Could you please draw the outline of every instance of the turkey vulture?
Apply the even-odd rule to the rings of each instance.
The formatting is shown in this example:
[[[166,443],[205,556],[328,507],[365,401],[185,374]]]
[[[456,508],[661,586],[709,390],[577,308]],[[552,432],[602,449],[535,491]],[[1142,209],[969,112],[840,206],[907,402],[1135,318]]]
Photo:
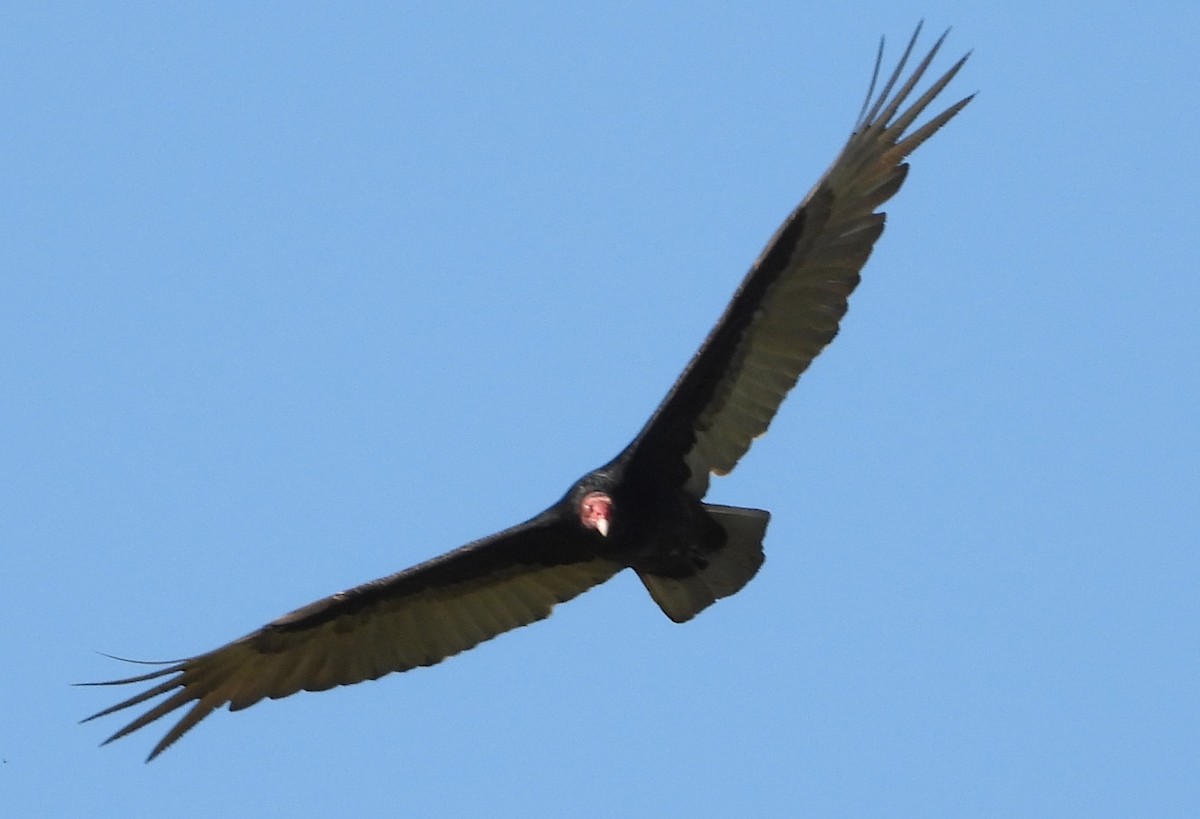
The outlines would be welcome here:
[[[943,42],[944,33],[906,79],[902,74],[920,33],[918,26],[892,75],[875,95],[884,48],[881,42],[867,96],[850,138],[828,171],[773,236],[712,331],[640,433],[615,459],[582,477],[552,506],[529,520],[401,572],[314,602],[222,647],[142,675],[91,685],[153,684],[147,689],[86,719],[102,717],[166,694],[166,698],[105,740],[110,743],[184,706],[191,706],[152,750],[148,762],[217,708],[244,709],[262,700],[356,683],[440,661],[509,630],[547,617],[553,608],[628,568],[636,572],[654,601],[673,622],[685,622],[717,600],[739,591],[763,563],[762,541],[769,519],[768,511],[703,503],[711,475],[729,473],[756,438],[764,433],[786,394],[818,353],[834,338],[860,273],[885,225],[880,206],[897,192],[909,171],[905,159],[972,99],[967,96],[914,129],[914,123],[964,65],[966,55],[904,108]]]

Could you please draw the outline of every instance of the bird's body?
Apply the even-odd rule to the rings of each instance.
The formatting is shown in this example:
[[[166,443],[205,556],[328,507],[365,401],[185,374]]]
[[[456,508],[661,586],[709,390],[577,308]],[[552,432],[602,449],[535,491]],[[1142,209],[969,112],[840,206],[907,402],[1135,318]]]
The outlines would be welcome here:
[[[885,224],[879,206],[898,190],[907,172],[906,157],[969,102],[965,97],[911,132],[915,120],[951,80],[967,58],[959,60],[923,94],[901,110],[942,43],[941,39],[902,84],[900,75],[918,37],[915,33],[900,63],[877,97],[872,86],[851,138],[829,170],[771,239],[708,338],[637,437],[614,460],[581,478],[554,505],[525,522],[391,576],[334,595],[297,610],[232,643],[149,673],[100,685],[156,681],[150,688],[87,719],[94,719],[166,694],[166,698],[108,739],[117,739],[185,705],[191,707],[152,750],[151,759],[212,711],[227,704],[232,711],[303,690],[321,690],[435,663],[506,631],[547,617],[553,607],[628,568],[634,570],[667,617],[683,623],[717,600],[741,589],[762,565],[767,511],[704,503],[711,474],[726,475],[766,427],[797,378],[834,336],[863,266]]]

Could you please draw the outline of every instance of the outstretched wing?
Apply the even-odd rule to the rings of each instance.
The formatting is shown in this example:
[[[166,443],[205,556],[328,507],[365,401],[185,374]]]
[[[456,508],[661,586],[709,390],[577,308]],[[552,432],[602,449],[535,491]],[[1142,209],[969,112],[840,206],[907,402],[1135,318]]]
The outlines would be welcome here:
[[[829,170],[775,234],[742,283],[722,317],[642,432],[627,451],[631,472],[659,473],[702,497],[707,490],[710,472],[720,475],[730,472],[755,438],[764,433],[789,390],[809,364],[834,337],[860,273],[884,227],[885,215],[877,209],[898,191],[909,169],[904,159],[972,100],[965,97],[910,133],[910,127],[957,73],[968,57],[961,58],[923,94],[901,111],[945,39],[944,33],[907,79],[901,77],[921,31],[919,25],[897,66],[877,97],[873,95],[883,54],[882,41],[868,95],[852,135]]]
[[[265,698],[282,698],[302,690],[317,691],[377,678],[391,672],[431,665],[504,632],[547,617],[556,603],[563,602],[612,577],[622,565],[597,558],[575,543],[569,530],[549,514],[401,572],[328,597],[287,615],[232,643],[148,674],[91,685],[119,685],[162,680],[146,690],[84,720],[95,719],[167,694],[167,698],[106,739],[107,744],[191,703],[191,707],[155,746],[147,761],[151,760],[214,710],[228,704],[231,711],[246,708]]]

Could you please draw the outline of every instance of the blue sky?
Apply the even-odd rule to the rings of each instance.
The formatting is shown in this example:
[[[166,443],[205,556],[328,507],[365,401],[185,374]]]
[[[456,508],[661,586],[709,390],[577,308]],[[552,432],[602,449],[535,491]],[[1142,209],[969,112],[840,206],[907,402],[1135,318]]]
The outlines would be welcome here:
[[[612,4],[568,12],[561,4],[317,5],[8,4],[0,14],[0,181],[5,192],[0,231],[0,653],[0,805],[12,816],[432,815],[1193,816],[1199,812],[1200,542],[1200,281],[1195,266],[1200,12],[1194,4],[892,3]],[[536,513],[636,433],[710,327],[764,241],[835,156],[859,107],[880,34],[896,49],[923,16],[931,34],[954,25],[941,65],[970,48],[975,53],[945,99],[981,92],[961,116],[919,152],[837,341],[803,378],[766,436],[709,498],[772,509],[765,568],[745,590],[681,627],[664,618],[630,575],[558,609],[552,618],[430,669],[214,716],[150,766],[142,765],[158,727],[97,750],[117,721],[75,725],[115,694],[68,684],[129,673],[96,651],[157,660],[202,652],[323,595],[400,569]]]

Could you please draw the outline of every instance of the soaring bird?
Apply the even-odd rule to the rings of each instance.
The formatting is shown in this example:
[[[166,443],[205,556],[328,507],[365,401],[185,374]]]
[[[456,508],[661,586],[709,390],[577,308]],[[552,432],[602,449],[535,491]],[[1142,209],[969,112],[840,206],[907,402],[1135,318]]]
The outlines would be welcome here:
[[[121,738],[185,706],[191,706],[152,749],[148,762],[221,705],[234,712],[271,698],[347,685],[438,662],[502,633],[547,617],[553,608],[628,568],[636,572],[654,601],[672,621],[684,623],[717,600],[739,591],[761,567],[768,511],[704,503],[711,475],[727,475],[766,428],[799,376],[833,338],[886,218],[879,208],[899,190],[908,172],[907,157],[962,109],[974,95],[960,100],[915,128],[914,123],[956,75],[969,55],[963,56],[914,100],[914,91],[946,38],[944,33],[906,78],[903,74],[921,32],[918,25],[896,67],[876,95],[884,48],[881,40],[868,92],[850,137],[827,172],[778,229],[740,285],[722,316],[642,430],[615,458],[576,481],[557,502],[529,520],[398,573],[343,591],[294,611],[231,643],[142,675],[89,685],[152,684],[145,690],[86,719],[90,720],[166,696],[104,742]]]

